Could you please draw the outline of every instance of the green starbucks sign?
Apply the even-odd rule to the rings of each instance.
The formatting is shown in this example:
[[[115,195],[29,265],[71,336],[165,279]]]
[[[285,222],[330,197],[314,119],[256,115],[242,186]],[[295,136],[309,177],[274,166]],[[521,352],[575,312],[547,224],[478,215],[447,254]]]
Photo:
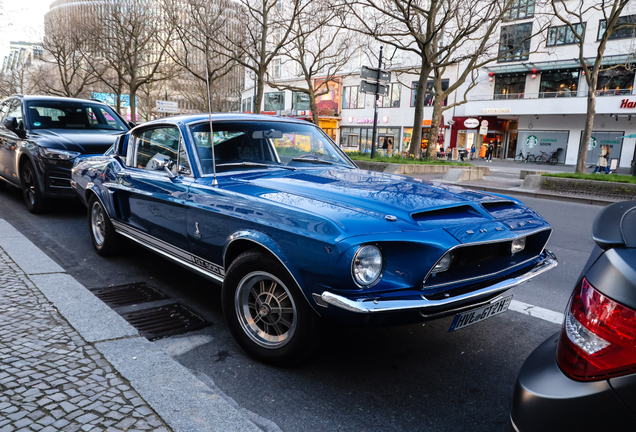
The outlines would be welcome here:
[[[588,151],[590,151],[594,150],[597,146],[597,140],[595,137],[591,136],[589,140],[588,147]]]
[[[531,135],[527,137],[526,142],[526,147],[529,148],[534,148],[536,147],[538,143],[538,139],[537,136],[533,135]]]

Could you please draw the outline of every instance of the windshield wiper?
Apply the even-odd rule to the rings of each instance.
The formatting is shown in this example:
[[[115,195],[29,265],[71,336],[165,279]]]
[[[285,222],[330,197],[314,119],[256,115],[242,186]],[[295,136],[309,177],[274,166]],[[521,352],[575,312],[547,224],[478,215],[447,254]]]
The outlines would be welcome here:
[[[268,168],[271,166],[270,165],[262,163],[248,162],[237,162],[235,163],[230,163],[216,164],[217,167],[242,166],[245,167],[255,167]]]
[[[296,158],[292,158],[292,161],[304,162],[316,164],[322,164],[331,165],[335,164],[333,162],[320,159],[316,158],[315,159],[311,158],[307,158],[300,157]]]

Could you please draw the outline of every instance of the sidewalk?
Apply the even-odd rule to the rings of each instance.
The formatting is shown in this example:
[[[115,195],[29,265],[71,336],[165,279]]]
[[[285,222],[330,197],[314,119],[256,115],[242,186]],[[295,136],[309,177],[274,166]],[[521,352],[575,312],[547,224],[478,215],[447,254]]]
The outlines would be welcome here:
[[[150,431],[162,432],[261,431],[231,400],[207,385],[145,338],[140,337],[135,329],[80,284],[8,223],[0,218],[0,432]]]

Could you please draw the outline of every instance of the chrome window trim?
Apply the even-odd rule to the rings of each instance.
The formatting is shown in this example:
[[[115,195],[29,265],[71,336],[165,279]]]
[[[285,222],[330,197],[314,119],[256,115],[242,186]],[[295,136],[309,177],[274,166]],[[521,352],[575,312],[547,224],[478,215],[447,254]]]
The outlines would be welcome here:
[[[424,285],[432,273],[435,267],[447,253],[459,248],[486,244],[490,244],[504,242],[501,240],[492,240],[490,241],[485,241],[469,243],[461,243],[450,248],[444,252],[431,268],[422,281],[422,289],[424,289]],[[552,234],[552,227],[544,227],[542,228],[523,235],[519,235],[504,241],[511,241],[523,237],[527,237],[550,229],[550,234],[539,254],[543,253]],[[438,287],[461,283],[489,276],[488,275],[454,281],[444,284],[426,287],[429,288]],[[519,264],[502,270],[492,274],[494,275],[505,271],[522,264]],[[524,262],[525,263],[536,258],[532,258]]]

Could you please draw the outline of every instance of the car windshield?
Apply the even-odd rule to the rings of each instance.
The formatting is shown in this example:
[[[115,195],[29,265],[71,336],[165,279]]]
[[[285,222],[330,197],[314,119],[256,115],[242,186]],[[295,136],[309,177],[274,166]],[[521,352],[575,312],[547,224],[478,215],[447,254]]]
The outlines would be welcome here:
[[[290,122],[255,121],[213,122],[214,149],[217,172],[232,170],[281,166],[292,167],[303,167],[336,165],[355,168],[340,149],[318,128],[311,124],[302,124]],[[212,154],[210,143],[210,129],[209,122],[195,124],[190,127],[198,155],[204,175],[213,173]]]
[[[27,103],[29,124],[31,129],[98,129],[107,130],[126,131],[127,128],[121,119],[114,113],[110,107],[102,104],[88,102],[68,101],[31,101]]]

